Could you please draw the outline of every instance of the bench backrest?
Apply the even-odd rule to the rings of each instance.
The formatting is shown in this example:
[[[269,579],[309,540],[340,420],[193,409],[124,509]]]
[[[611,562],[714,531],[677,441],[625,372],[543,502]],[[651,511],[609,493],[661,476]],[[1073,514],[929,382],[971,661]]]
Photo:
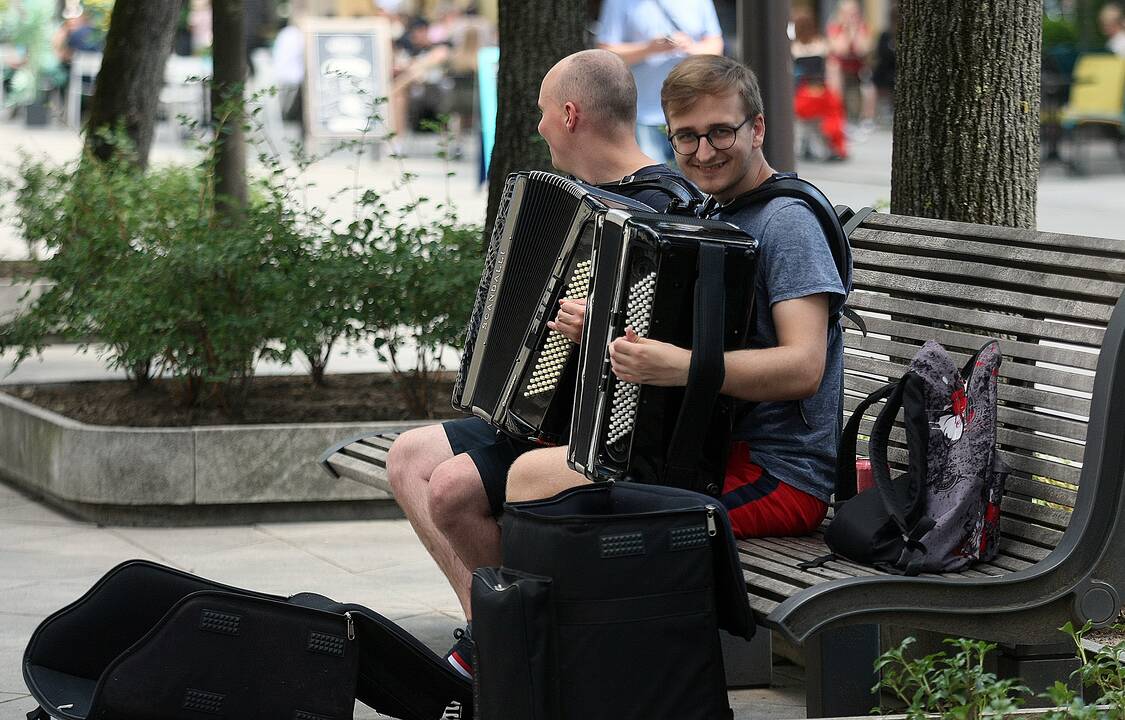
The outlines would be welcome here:
[[[1002,510],[1003,552],[1031,562],[1042,559],[1061,539],[1077,497],[1095,367],[1108,320],[1125,287],[1125,241],[975,225],[876,213],[868,217],[851,235],[855,263],[854,289],[848,303],[863,316],[870,334],[865,338],[845,322],[845,415],[849,415],[859,399],[889,380],[899,378],[923,341],[935,338],[962,362],[989,337],[999,338],[1005,360],[1000,372],[998,446],[1011,471]],[[889,453],[891,463],[902,469],[906,460],[902,430],[896,427]],[[869,413],[859,432],[869,433],[872,419]],[[856,452],[867,454],[862,437]]]

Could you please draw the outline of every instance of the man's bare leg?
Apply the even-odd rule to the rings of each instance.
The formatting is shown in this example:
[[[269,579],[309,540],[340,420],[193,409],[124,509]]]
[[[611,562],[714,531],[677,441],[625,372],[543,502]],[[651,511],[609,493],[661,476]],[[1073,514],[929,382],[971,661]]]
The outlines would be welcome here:
[[[454,457],[444,428],[439,424],[413,429],[400,435],[391,446],[387,461],[388,478],[399,506],[403,509],[415,532],[454,590],[467,618],[470,614],[468,591],[471,576],[470,572],[432,518],[429,502],[431,476],[436,468]]]
[[[465,571],[453,585],[465,609],[467,619],[471,619],[469,600],[472,570],[483,566],[497,566],[501,564],[500,529],[494,516],[477,467],[468,455],[462,453],[441,464],[432,471],[429,483],[429,509],[435,526],[444,536],[450,547],[458,556]]]
[[[509,471],[507,487],[507,501],[514,502],[541,499],[550,497],[564,490],[591,482],[583,475],[570,469],[566,464],[567,446],[535,450],[521,455],[513,464]]]

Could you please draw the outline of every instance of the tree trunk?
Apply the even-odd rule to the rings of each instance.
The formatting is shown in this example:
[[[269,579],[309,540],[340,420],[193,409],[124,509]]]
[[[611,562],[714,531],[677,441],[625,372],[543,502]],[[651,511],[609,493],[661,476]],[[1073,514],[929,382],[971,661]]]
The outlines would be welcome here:
[[[243,0],[212,0],[213,72],[211,95],[213,121],[217,132],[217,156],[215,162],[215,191],[218,199],[217,206],[235,212],[244,207],[247,201],[244,93],[247,57]]]
[[[114,5],[96,90],[92,99],[85,140],[86,146],[98,159],[107,160],[114,151],[113,145],[99,137],[99,130],[121,126],[134,144],[138,166],[143,169],[147,166],[160,90],[163,84],[164,65],[172,46],[172,40],[180,10],[180,0],[147,0],[143,2],[119,2]]]
[[[891,209],[893,213],[996,225],[1035,228],[1039,162],[1040,69],[1042,0],[900,0],[893,151]]]
[[[498,100],[496,137],[490,162],[489,191],[485,237],[487,243],[507,174],[520,170],[551,169],[547,144],[537,134],[538,115],[537,102],[540,82],[545,74],[559,59],[585,48],[585,0],[554,0],[550,2],[529,2],[525,0],[499,0],[499,46],[501,51],[498,70]]]

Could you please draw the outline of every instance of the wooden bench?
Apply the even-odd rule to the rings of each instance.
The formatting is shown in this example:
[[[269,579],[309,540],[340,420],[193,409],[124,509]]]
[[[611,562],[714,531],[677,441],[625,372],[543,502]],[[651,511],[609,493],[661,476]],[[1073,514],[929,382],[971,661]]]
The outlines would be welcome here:
[[[865,395],[901,373],[925,339],[937,339],[962,361],[989,337],[999,337],[1005,358],[1001,373],[998,445],[1012,471],[1003,503],[1001,554],[995,560],[955,574],[900,578],[842,560],[804,571],[797,564],[827,553],[821,532],[806,538],[762,538],[739,543],[750,601],[760,623],[800,646],[805,658],[808,717],[866,713],[872,705],[873,662],[879,651],[879,625],[905,626],[1002,643],[1009,672],[1066,679],[1058,629],[1064,622],[1107,624],[1118,615],[1125,586],[1125,521],[1125,361],[1125,242],[872,213],[852,231],[856,285],[849,302],[863,317],[869,330],[866,338],[849,325],[845,337],[845,407],[848,414]],[[393,434],[341,444],[325,455],[325,466],[341,476],[387,489],[384,462]],[[907,457],[899,428],[888,453],[900,469]],[[860,432],[871,429],[869,415]]]

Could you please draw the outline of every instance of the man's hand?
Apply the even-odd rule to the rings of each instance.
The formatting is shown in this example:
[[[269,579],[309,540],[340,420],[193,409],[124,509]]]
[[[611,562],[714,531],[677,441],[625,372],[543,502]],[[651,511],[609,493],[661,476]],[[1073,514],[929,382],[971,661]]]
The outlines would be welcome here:
[[[639,337],[631,327],[627,327],[625,336],[618,338],[611,343],[609,349],[612,369],[619,379],[626,382],[659,386],[686,386],[691,359],[691,351],[667,343]]]
[[[580,343],[585,314],[586,299],[559,299],[560,307],[555,320],[547,323],[549,328],[560,333],[575,343]]]

